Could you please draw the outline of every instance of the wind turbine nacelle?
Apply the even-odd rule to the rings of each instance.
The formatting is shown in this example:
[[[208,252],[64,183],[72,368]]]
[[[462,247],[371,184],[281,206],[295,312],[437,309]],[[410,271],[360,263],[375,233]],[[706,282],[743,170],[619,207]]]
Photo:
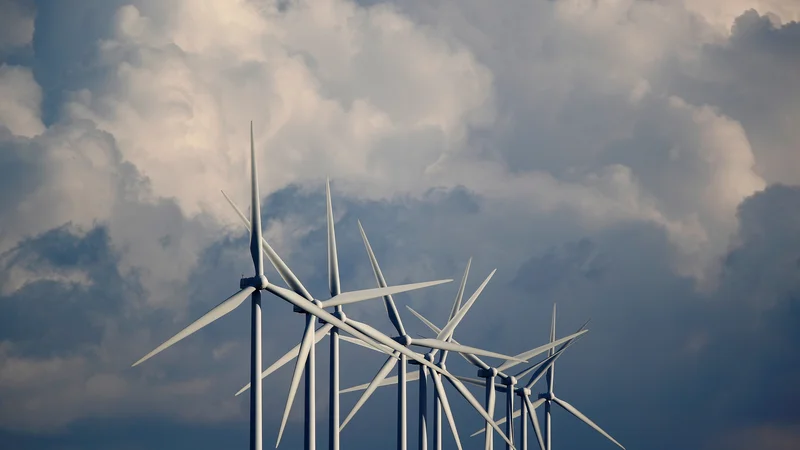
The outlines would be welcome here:
[[[495,377],[499,374],[496,368],[491,368],[491,367],[488,369],[479,369],[478,372],[477,376],[483,378],[490,378]]]
[[[294,307],[293,305],[293,312],[298,313],[307,314],[307,311],[295,305]],[[323,308],[322,304],[319,300],[315,299],[311,300],[311,303],[318,307]],[[327,323],[320,319],[319,318],[319,323]],[[334,316],[336,315],[335,313]]]
[[[405,347],[409,347],[410,346],[412,342],[412,338],[410,336],[406,335],[401,335],[403,336],[398,336],[393,338],[397,343]]]
[[[554,397],[555,398],[553,394],[551,393],[541,393],[543,394],[539,394],[538,397],[540,399],[544,399],[549,401],[553,401]]]
[[[240,279],[240,289],[243,289],[247,287],[253,287],[260,291],[261,290],[265,290],[269,284],[266,276],[262,274],[252,277],[248,277]]]

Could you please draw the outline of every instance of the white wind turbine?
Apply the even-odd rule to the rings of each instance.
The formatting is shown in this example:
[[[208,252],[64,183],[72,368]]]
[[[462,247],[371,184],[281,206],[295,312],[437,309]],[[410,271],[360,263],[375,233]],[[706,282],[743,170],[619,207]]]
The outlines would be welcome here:
[[[405,361],[401,355],[398,376],[389,379],[398,380],[397,446],[398,450],[405,450],[407,446],[407,408],[406,381],[420,380],[420,421],[419,444],[422,449],[427,448],[427,433],[426,382],[427,368],[421,366],[418,372],[407,375]],[[448,337],[439,336],[435,339],[413,339],[408,336],[391,295],[384,297],[387,313],[398,334],[397,341],[409,346],[413,345],[434,349],[424,357],[431,362],[438,349],[443,351],[443,355],[448,350],[480,354],[486,356],[507,359],[512,357],[496,353],[452,343]],[[387,385],[386,378],[398,361],[390,357],[379,370],[371,382],[363,386],[365,391],[343,423],[343,429],[372,394],[379,386]],[[441,432],[441,410],[444,409],[454,435],[458,447],[461,447],[451,410],[439,374],[433,373],[435,404],[435,423]],[[385,286],[386,282],[365,232],[359,220],[359,228],[379,286]],[[460,305],[471,260],[470,258],[456,298],[456,302],[451,313],[451,319]],[[472,304],[488,282],[494,271],[471,298],[469,304]],[[350,389],[342,392],[351,392],[359,389]]]
[[[250,236],[250,251],[253,262],[255,274],[253,278],[243,278],[240,282],[240,291],[228,298],[197,320],[133,364],[134,367],[219,318],[230,312],[243,303],[248,296],[252,296],[251,325],[251,383],[255,386],[251,393],[250,400],[250,450],[262,450],[262,406],[261,385],[259,376],[261,367],[261,291],[266,289],[269,283],[263,273],[263,262],[259,244],[261,240],[260,207],[258,188],[257,168],[255,158],[252,121],[250,125],[251,155],[251,211],[253,227]]]
[[[518,373],[513,376],[514,380],[520,380],[532,372],[531,377],[527,384],[515,388],[516,383],[512,383],[512,390],[508,389],[509,382],[494,384],[495,391],[508,395],[510,391],[520,397],[521,409],[511,412],[514,403],[507,403],[506,416],[497,421],[498,425],[506,423],[506,430],[510,427],[509,419],[514,419],[528,414],[535,432],[540,449],[544,450],[544,446],[541,429],[535,415],[535,409],[543,403],[543,398],[531,403],[530,397],[532,393],[531,389],[560,355],[570,346],[582,337],[581,333],[589,322],[587,321],[578,330],[572,339],[563,344],[553,353],[548,355],[545,359]],[[520,425],[520,441],[523,450],[527,450],[527,428],[523,419]],[[461,380],[481,387],[486,387],[486,379],[460,377]],[[484,428],[470,435],[473,437],[485,432]]]
[[[451,313],[451,318],[444,330],[440,330],[409,307],[408,308],[430,326],[437,334],[437,339],[443,339],[453,344],[460,345],[451,337],[455,328],[475,301],[494,273],[493,271],[462,308],[460,304],[463,288],[469,268],[469,263]],[[405,381],[420,380],[420,449],[427,449],[427,416],[426,373],[422,368],[419,372],[410,374]],[[460,448],[460,441],[452,419],[452,415],[448,414],[449,408],[444,406],[447,398],[443,388],[437,388],[434,393],[435,407],[435,414],[434,443],[441,448],[441,416],[439,408],[443,407],[451,426],[457,444]],[[353,387],[342,391],[343,393],[367,389],[350,415],[350,418],[377,387],[398,383],[398,377],[385,378],[388,372],[385,365],[370,383]],[[488,423],[487,427],[492,427],[502,436],[508,445],[513,448],[513,444],[488,416],[487,411],[482,408],[475,407]],[[529,357],[538,355],[560,344],[564,340],[545,345],[524,354]],[[482,364],[487,368],[490,367],[479,360],[475,354],[463,349],[459,353],[466,359],[476,365]],[[525,361],[521,355],[513,358],[503,357],[510,360],[506,365],[514,361],[514,365]],[[443,353],[437,366],[444,370],[444,363],[447,355]],[[433,361],[436,350],[426,355],[426,359]],[[374,258],[367,242],[368,253],[374,262]],[[437,377],[433,375],[434,386],[437,386]],[[403,396],[397,399],[402,402]],[[401,390],[403,383],[399,383]],[[455,382],[448,378],[451,383]]]
[[[591,427],[624,450],[623,446],[597,425],[573,406],[565,401],[555,396],[553,391],[554,379],[554,360],[549,365],[546,378],[547,386],[547,392],[540,395],[540,399],[544,400],[545,410],[545,434],[544,438],[545,450],[552,450],[551,439],[552,435],[551,428],[551,404],[554,403]],[[551,326],[550,337],[551,342],[555,339],[556,313],[556,306],[554,303]]]
[[[315,449],[316,437],[315,410],[315,345],[327,334],[331,335],[330,370],[330,380],[329,449],[339,450],[339,328],[329,322],[314,330],[314,314],[306,312],[306,323],[302,341],[262,373],[260,379],[264,378],[293,359],[297,359],[277,440],[276,447],[280,444],[301,377],[305,371],[304,449]],[[342,309],[342,305],[427,287],[451,281],[447,280],[419,283],[344,293],[340,292],[340,284],[335,233],[329,182],[326,182],[326,211],[328,250],[328,276],[331,299],[321,303],[322,307],[335,306],[334,317],[343,322],[348,321],[356,326],[358,322],[347,319]],[[266,241],[262,237],[262,245],[264,252],[283,279],[295,293],[312,302],[316,302],[303,285]],[[231,199],[223,191],[222,193],[242,220],[246,228],[250,229],[250,223]],[[252,384],[247,384],[236,395],[240,394],[249,388]],[[385,349],[386,347],[369,342],[374,348]],[[295,306],[295,312],[305,312],[302,308]]]
[[[347,293],[338,295],[324,302],[300,295],[295,292],[269,283],[263,272],[263,260],[261,250],[264,242],[261,231],[260,202],[252,123],[250,125],[251,149],[251,227],[250,251],[255,271],[254,277],[240,279],[240,291],[230,297],[133,364],[138,365],[207,325],[232,311],[246,300],[248,296],[252,296],[251,327],[251,380],[250,413],[250,450],[262,450],[262,419],[261,370],[261,291],[266,290],[307,313],[312,314],[375,347],[380,349],[375,340],[391,346],[395,343],[383,335],[373,330],[362,333],[326,311],[323,308],[356,302],[406,290],[441,283],[437,282],[381,289],[372,289]],[[284,264],[277,270],[286,279],[290,273]],[[293,288],[299,288],[288,281]],[[292,276],[289,280],[297,280]],[[304,342],[309,341],[304,336]]]
[[[498,367],[491,367],[474,354],[461,354],[465,359],[478,368],[478,376],[484,380],[478,380],[465,377],[457,377],[461,380],[485,387],[486,395],[486,410],[490,417],[493,416],[495,404],[495,390],[488,386],[502,386],[502,391],[507,393],[507,416],[513,413],[513,396],[518,378],[528,373],[542,363],[537,364],[514,377],[505,373],[526,359],[534,357],[545,352],[551,352],[554,347],[579,336],[586,332],[581,329],[573,335],[549,343],[524,352],[511,359]],[[411,308],[407,307],[412,313],[434,332],[440,333],[439,327]],[[493,449],[492,430],[493,426],[487,423],[484,431],[487,431],[485,443],[485,450]],[[506,448],[510,449],[513,445],[513,429],[508,422],[506,428]],[[500,377],[504,382],[503,386],[495,383],[495,377]],[[496,422],[497,426],[502,424],[505,420]],[[453,339],[454,344],[458,342]]]
[[[524,388],[517,390],[517,395],[523,398],[522,409],[515,411],[511,417],[515,418],[527,412],[537,435],[539,445],[542,450],[552,450],[551,441],[551,415],[550,402],[557,404],[568,412],[594,429],[618,446],[624,450],[623,446],[597,425],[570,404],[553,394],[553,375],[555,362],[565,349],[569,347],[575,340],[570,340],[555,352],[551,351],[546,359],[537,365],[536,371],[531,375],[531,379]],[[538,399],[534,402],[530,402],[531,388],[546,373],[548,389],[546,393],[540,394]],[[543,404],[545,405],[545,431],[541,434],[534,410]],[[555,329],[556,307],[554,304],[550,336],[551,343],[555,340]],[[475,436],[485,431],[480,430],[471,436]],[[497,423],[506,422],[505,418]],[[503,386],[495,386],[500,390]],[[524,431],[524,420],[522,427]]]

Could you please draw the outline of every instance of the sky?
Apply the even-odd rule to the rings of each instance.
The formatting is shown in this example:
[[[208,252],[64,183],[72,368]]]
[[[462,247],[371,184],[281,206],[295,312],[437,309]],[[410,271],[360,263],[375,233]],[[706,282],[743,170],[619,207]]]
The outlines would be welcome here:
[[[454,335],[459,342],[513,355],[547,342],[552,304],[558,304],[557,334],[563,337],[591,317],[589,331],[556,364],[555,393],[585,413],[629,449],[795,449],[800,447],[800,189],[800,3],[795,0],[534,0],[277,1],[251,0],[100,1],[69,2],[0,0],[0,372],[0,446],[4,449],[141,449],[245,447],[248,441],[248,397],[232,395],[249,380],[249,308],[241,308],[138,367],[131,364],[238,289],[238,277],[250,274],[249,237],[219,190],[244,207],[249,199],[248,130],[253,120],[265,236],[317,299],[327,299],[325,179],[330,176],[343,290],[376,286],[356,222],[361,220],[389,284],[461,277],[470,256],[469,294],[495,268],[497,272]],[[342,433],[342,449],[373,449],[378,441],[394,446],[395,389],[380,388]],[[263,361],[269,364],[300,341],[304,318],[270,295],[264,301]],[[445,322],[458,286],[451,283],[395,297],[410,335],[431,335],[404,307],[411,306],[440,326]],[[271,448],[278,435],[292,364],[265,379],[264,448]],[[612,449],[616,447],[564,411],[554,411],[554,447]],[[369,381],[384,360],[372,351],[342,344],[342,388]],[[317,348],[318,447],[327,448],[327,340]],[[454,391],[448,391],[465,449],[482,448],[482,438],[467,438],[483,422]],[[379,300],[346,307],[347,314],[390,334],[393,329]],[[302,401],[296,401],[280,448],[302,445]],[[476,370],[458,358],[447,359],[450,371],[472,377]],[[359,395],[342,396],[343,418]],[[445,424],[445,446],[455,445]]]

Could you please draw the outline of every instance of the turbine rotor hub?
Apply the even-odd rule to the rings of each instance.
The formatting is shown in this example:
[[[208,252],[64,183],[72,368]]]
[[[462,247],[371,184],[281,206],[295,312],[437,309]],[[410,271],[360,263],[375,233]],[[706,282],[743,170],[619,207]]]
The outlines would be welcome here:
[[[413,341],[411,337],[407,335],[401,335],[403,336],[398,336],[394,338],[394,340],[404,347],[409,347]]]
[[[496,368],[491,367],[487,369],[479,369],[478,372],[478,376],[484,378],[493,378],[497,376],[498,372]]]
[[[341,321],[346,323],[347,317],[343,310],[339,309],[340,310],[337,310],[333,313],[334,317],[338,318]]]
[[[243,289],[247,287],[252,287],[260,291],[266,289],[269,283],[265,275],[261,274],[253,277],[247,277],[240,279],[240,289]]]
[[[507,386],[513,386],[517,384],[517,380],[515,377],[511,376],[504,378],[504,381]]]

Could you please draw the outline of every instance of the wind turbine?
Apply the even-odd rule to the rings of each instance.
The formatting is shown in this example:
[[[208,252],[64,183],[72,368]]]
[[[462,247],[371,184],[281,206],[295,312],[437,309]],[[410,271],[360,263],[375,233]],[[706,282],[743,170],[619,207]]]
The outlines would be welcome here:
[[[549,343],[524,352],[509,360],[498,367],[491,367],[474,354],[461,354],[465,359],[478,368],[478,376],[485,379],[479,380],[462,377],[457,377],[461,380],[485,387],[486,393],[486,410],[491,418],[493,414],[495,403],[495,389],[506,393],[507,406],[506,411],[507,417],[511,415],[513,410],[513,397],[518,378],[528,373],[542,363],[539,363],[515,376],[508,375],[506,372],[526,359],[534,357],[547,351],[552,352],[554,347],[579,336],[586,332],[581,329],[575,334]],[[412,308],[407,307],[414,315],[434,332],[440,333],[439,329],[431,322]],[[489,450],[493,448],[493,442],[491,432],[493,427],[488,424],[483,431],[487,431],[484,449]],[[506,448],[510,449],[513,445],[513,429],[510,422],[506,423],[506,434],[509,438],[506,442]],[[504,381],[503,385],[496,384],[494,378],[499,376]],[[495,424],[499,425],[504,421],[500,421]],[[501,386],[500,390],[494,386]]]
[[[623,446],[597,425],[573,406],[565,401],[555,396],[553,391],[554,381],[554,361],[549,364],[546,378],[547,388],[547,392],[539,396],[540,400],[544,400],[545,410],[545,434],[544,438],[545,442],[545,450],[552,450],[551,441],[552,434],[551,427],[551,404],[554,403],[591,427],[624,450]],[[556,316],[556,306],[554,303],[551,326],[550,337],[551,343],[555,338]]]
[[[260,202],[258,186],[257,167],[255,157],[252,120],[250,124],[251,156],[251,215],[253,226],[250,235],[250,251],[254,267],[255,275],[251,278],[244,278],[240,280],[240,291],[228,298],[197,320],[133,364],[136,366],[214,321],[232,311],[242,303],[250,295],[252,299],[251,318],[251,383],[254,387],[251,392],[250,401],[250,450],[262,450],[262,404],[261,385],[259,375],[261,371],[261,291],[266,289],[269,284],[263,272],[263,261],[260,248],[261,236]]]
[[[522,409],[514,412],[511,418],[515,418],[527,412],[537,434],[538,439],[541,450],[552,450],[551,441],[551,414],[550,401],[556,404],[594,429],[624,450],[623,446],[597,425],[570,404],[553,394],[553,375],[555,362],[565,349],[569,347],[576,340],[571,340],[554,352],[549,352],[548,358],[538,364],[535,372],[531,375],[531,379],[524,388],[517,390],[517,394],[523,398]],[[531,388],[545,373],[547,377],[547,392],[539,395],[535,402],[530,402]],[[542,437],[535,414],[535,409],[543,404],[545,405],[545,424],[544,437]],[[550,336],[551,343],[555,340],[555,327],[556,307],[554,304]],[[471,436],[475,436],[485,431],[480,430]],[[507,420],[503,419],[499,424]],[[495,387],[502,388],[500,385]]]
[[[407,347],[414,346],[426,347],[433,350],[424,357],[429,361],[433,361],[433,357],[438,350],[450,350],[475,353],[483,355],[505,359],[512,358],[497,353],[465,346],[455,345],[446,338],[426,339],[411,339],[406,332],[401,318],[391,296],[385,296],[384,301],[387,313],[398,334],[395,340],[403,344]],[[407,378],[405,362],[401,354],[397,377],[400,381],[398,385],[398,449],[403,450],[407,447],[406,384]],[[366,385],[366,390],[343,423],[342,428],[353,418],[355,414],[376,389],[382,384],[389,372],[393,369],[397,362],[395,358],[389,357],[370,383]],[[432,376],[434,383],[437,403],[443,406],[453,431],[457,444],[460,449],[460,444],[450,408],[439,375],[433,371]],[[362,225],[359,220],[358,224],[377,282],[379,286],[386,286],[386,282]],[[421,407],[420,424],[420,445],[423,449],[427,444],[427,425],[425,408]],[[424,380],[427,373],[425,366],[420,366],[420,370],[411,378]],[[460,286],[456,301],[459,306],[463,294],[466,277],[466,272]],[[424,383],[421,382],[420,395],[421,405],[425,403],[426,395]],[[474,295],[470,302],[474,302],[493,274],[493,272]],[[441,411],[439,409],[437,417],[440,426]],[[457,310],[455,304],[453,311]]]
[[[339,328],[328,322],[314,331],[314,315],[295,305],[295,312],[306,312],[306,325],[301,343],[286,354],[261,374],[262,379],[293,359],[297,359],[277,440],[276,448],[280,443],[301,378],[305,368],[305,389],[304,440],[305,448],[309,450],[314,449],[316,440],[315,411],[315,344],[327,334],[331,335],[330,370],[331,393],[330,398],[329,448],[335,450],[339,448],[339,335]],[[329,181],[326,181],[326,211],[328,250],[328,277],[331,299],[320,305],[335,307],[334,317],[343,322],[347,320],[342,305],[427,287],[451,281],[445,280],[389,287],[383,286],[379,288],[345,293],[341,293],[338,266],[338,260]],[[263,237],[262,246],[265,253],[281,276],[294,292],[309,301],[316,302],[299,280],[291,271]],[[235,204],[223,191],[223,195],[240,217],[246,227],[250,229],[250,223]],[[349,298],[354,296],[359,298],[343,301],[336,301],[342,297]],[[236,395],[240,394],[251,386],[252,382],[240,390]],[[385,347],[373,345],[376,349]]]
[[[507,404],[506,417],[497,421],[498,425],[505,423],[508,429],[510,423],[509,419],[514,419],[528,414],[535,432],[540,449],[545,449],[540,426],[535,414],[535,409],[543,403],[544,399],[538,399],[531,404],[530,397],[532,393],[531,389],[541,378],[548,369],[561,355],[566,349],[582,337],[581,331],[583,331],[588,321],[579,328],[574,337],[561,345],[552,355],[548,355],[545,359],[514,375],[514,379],[520,380],[532,372],[531,377],[527,384],[515,388],[513,382],[511,391],[520,397],[521,408],[508,415],[514,404]],[[520,440],[523,450],[527,450],[527,428],[523,419],[520,425]],[[460,377],[461,380],[481,387],[486,387],[486,379]],[[495,383],[494,387],[495,391],[509,395],[509,383]],[[485,432],[485,429],[481,429],[470,436],[473,437]]]
[[[442,331],[429,322],[426,323],[437,333],[437,339],[446,340],[452,344],[460,345],[451,337],[455,328],[475,301],[494,273],[493,271],[461,309],[460,303],[467,274],[466,271],[462,283],[451,313],[451,319]],[[343,390],[342,393],[367,389],[350,414],[348,421],[377,387],[398,383],[398,378],[402,379],[402,373],[397,377],[385,378],[391,368],[385,369],[390,362],[389,360],[370,383]],[[422,369],[413,376],[409,376],[406,381],[420,380],[420,449],[427,449],[427,417],[426,372]],[[435,392],[435,441],[436,445],[441,445],[441,415],[438,410],[439,405],[443,408],[450,422],[457,444],[460,449],[460,441],[452,419],[452,415],[448,413],[450,407],[445,407],[446,395],[443,388],[437,388]],[[502,436],[513,449],[513,445],[506,436],[495,424],[484,409],[476,407],[490,426],[497,430],[498,434]],[[475,354],[466,349],[456,350],[452,351],[458,351],[466,359],[471,362],[489,367],[480,361]],[[543,346],[525,354],[534,356],[544,352],[553,347],[559,345],[562,341]],[[526,362],[520,355],[516,357],[503,357],[517,363]],[[444,361],[447,356],[443,353],[437,366],[444,370]],[[426,355],[426,359],[433,361],[435,350]],[[371,250],[367,244],[368,253],[373,261],[375,256],[371,254]],[[456,377],[456,380],[448,379],[455,386],[460,377]],[[410,310],[424,321],[426,320],[409,307]],[[437,377],[433,376],[434,386],[438,385]],[[402,381],[399,386],[402,390]],[[374,268],[378,262],[374,262]],[[386,311],[392,311],[388,307]],[[437,404],[441,400],[441,405]]]
[[[263,271],[262,243],[264,245],[261,229],[260,202],[252,123],[250,124],[251,150],[251,228],[250,251],[254,266],[255,276],[240,280],[240,291],[230,297],[133,364],[138,365],[214,321],[229,313],[244,302],[248,296],[252,296],[251,325],[251,373],[250,418],[250,450],[261,450],[262,444],[261,346],[261,291],[266,290],[307,313],[312,314],[329,323],[378,348],[375,340],[385,341],[390,339],[377,333],[362,333],[326,311],[322,308],[352,303],[403,291],[442,283],[443,281],[404,286],[397,286],[385,289],[371,289],[341,294],[323,302],[269,283]],[[283,277],[291,281],[296,279],[283,263],[275,267]],[[302,285],[286,281],[294,289],[300,289]],[[276,255],[273,264],[281,260]],[[304,335],[304,344],[310,340]]]

